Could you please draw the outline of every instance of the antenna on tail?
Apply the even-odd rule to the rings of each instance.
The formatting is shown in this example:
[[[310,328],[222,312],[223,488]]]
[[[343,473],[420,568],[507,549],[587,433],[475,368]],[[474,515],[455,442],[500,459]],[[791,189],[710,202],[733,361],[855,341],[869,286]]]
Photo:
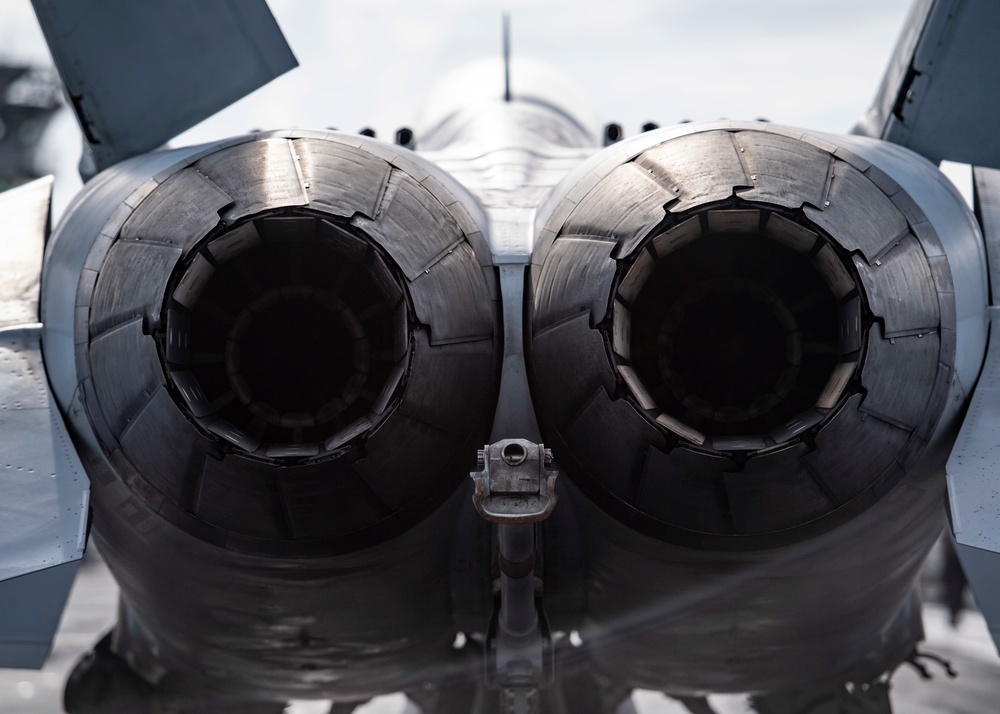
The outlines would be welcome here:
[[[505,79],[504,85],[505,89],[504,94],[504,102],[511,102],[510,79],[510,17],[509,13],[504,13],[502,17],[503,19],[503,52]]]

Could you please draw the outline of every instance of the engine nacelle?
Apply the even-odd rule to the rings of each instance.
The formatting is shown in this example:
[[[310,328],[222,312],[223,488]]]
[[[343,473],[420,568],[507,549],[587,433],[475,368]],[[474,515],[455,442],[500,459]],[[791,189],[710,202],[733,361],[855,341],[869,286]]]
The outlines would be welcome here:
[[[903,148],[862,139],[811,136],[766,124],[724,122],[649,133],[599,154],[562,182],[539,221],[540,235],[533,259],[533,308],[530,333],[533,386],[545,439],[576,484],[606,512],[646,534],[681,545],[713,549],[777,547],[822,532],[866,509],[901,481],[942,468],[946,454],[934,442],[953,429],[957,395],[970,393],[985,348],[986,292],[981,236],[962,199],[935,167]]]
[[[96,178],[55,233],[47,255],[45,351],[58,399],[74,414],[76,431],[89,441],[106,478],[122,479],[158,514],[205,541],[255,553],[329,555],[370,545],[399,533],[443,503],[467,474],[469,461],[487,438],[498,387],[500,344],[492,267],[474,200],[444,173],[411,154],[361,137],[333,134],[258,134],[206,147],[168,152],[127,162]],[[80,281],[62,280],[80,271]]]

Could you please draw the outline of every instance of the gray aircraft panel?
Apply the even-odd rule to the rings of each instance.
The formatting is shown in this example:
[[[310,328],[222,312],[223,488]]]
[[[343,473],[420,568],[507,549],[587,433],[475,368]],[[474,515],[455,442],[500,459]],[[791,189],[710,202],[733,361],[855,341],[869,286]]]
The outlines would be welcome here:
[[[80,562],[76,560],[36,572],[0,582],[0,668],[37,669],[41,668],[48,654]]]
[[[958,438],[947,465],[947,476],[952,528],[957,542],[957,551],[966,574],[989,626],[995,644],[1000,644],[1000,517],[1000,475],[995,467],[1000,460],[1000,354],[995,342],[991,345],[981,376]],[[1000,310],[992,307],[991,341],[1000,329]]]
[[[56,408],[50,398],[40,352],[40,326],[33,326],[0,330],[0,536],[0,667],[40,667],[47,653],[86,542],[89,507],[89,483]]]
[[[1000,645],[1000,545],[1000,478],[996,466],[1000,459],[1000,357],[1000,312],[995,295],[997,283],[995,267],[1000,256],[1000,231],[997,221],[995,203],[1000,190],[1000,172],[974,167],[976,213],[983,230],[986,258],[993,295],[990,310],[990,339],[984,365],[947,466],[947,478],[952,527],[960,559],[988,623],[995,643]]]
[[[995,41],[996,28],[1000,25],[1000,4],[989,0],[920,0],[914,7],[891,59],[872,107],[855,128],[854,133],[885,139],[912,149],[935,162],[946,160],[1000,167],[1000,147],[992,123],[982,118],[996,116],[1000,107],[1000,96],[994,74],[1000,60],[1000,44]]]
[[[995,236],[1000,235],[1000,171],[993,169],[976,166],[973,170],[975,206],[976,213],[985,235]],[[991,303],[997,304],[1000,296],[1000,251],[996,250],[987,251],[987,262],[989,270],[989,280],[991,292]]]
[[[207,3],[197,0],[177,0],[167,3],[136,3],[129,0],[101,0],[97,2],[77,2],[61,0],[31,0],[37,16],[98,170],[162,145],[170,139],[297,65],[294,57],[264,0],[229,0]]]
[[[991,346],[978,385],[947,467],[953,529],[959,544],[1000,554],[1000,477],[995,467],[1000,460],[1000,352],[995,337],[1000,329],[1000,310],[992,307]]]
[[[970,546],[959,541],[956,548],[961,564],[975,591],[977,601],[989,628],[995,647],[1000,641],[1000,554],[994,549],[988,550]],[[995,490],[989,502],[995,502],[998,498]]]
[[[0,330],[0,411],[3,427],[0,433],[0,498],[0,581],[80,558],[85,544],[89,483],[71,449],[57,410],[50,408],[50,400],[39,345],[40,327]]]
[[[50,211],[53,177],[49,176],[0,194],[0,214],[4,217],[0,232],[0,328],[21,324],[38,322],[39,279],[45,240],[49,231]]]

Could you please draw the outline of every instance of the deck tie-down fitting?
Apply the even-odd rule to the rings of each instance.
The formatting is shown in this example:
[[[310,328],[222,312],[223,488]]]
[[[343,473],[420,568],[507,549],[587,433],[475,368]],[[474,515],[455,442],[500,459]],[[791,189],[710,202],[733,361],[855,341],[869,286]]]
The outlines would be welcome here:
[[[503,711],[514,713],[537,711],[538,690],[551,684],[554,678],[553,651],[534,576],[537,549],[534,525],[544,520],[552,513],[557,501],[555,487],[558,471],[552,468],[553,454],[541,444],[522,439],[506,439],[486,446],[477,453],[479,470],[469,474],[476,484],[472,502],[484,519],[498,524],[500,579],[500,608],[490,625],[486,650],[486,681],[490,687],[503,690]]]

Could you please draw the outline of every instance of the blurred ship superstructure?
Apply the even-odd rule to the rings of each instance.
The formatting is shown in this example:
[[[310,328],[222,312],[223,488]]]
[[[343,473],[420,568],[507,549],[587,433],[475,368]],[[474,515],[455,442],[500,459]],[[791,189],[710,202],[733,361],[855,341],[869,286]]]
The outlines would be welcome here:
[[[37,170],[37,150],[47,127],[61,105],[61,94],[58,76],[53,69],[7,64],[0,61],[0,192],[38,178],[45,172]]]

